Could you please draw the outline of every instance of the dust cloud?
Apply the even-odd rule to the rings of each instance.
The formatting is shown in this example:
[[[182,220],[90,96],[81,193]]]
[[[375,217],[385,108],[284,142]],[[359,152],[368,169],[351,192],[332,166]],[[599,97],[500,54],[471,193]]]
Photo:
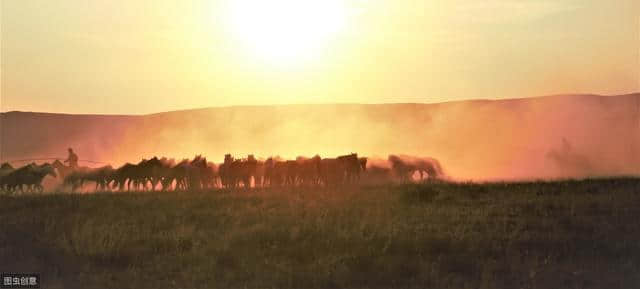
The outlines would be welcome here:
[[[263,157],[277,155],[291,159],[300,155],[330,157],[354,152],[372,158],[367,165],[381,169],[389,167],[385,160],[390,153],[435,158],[448,176],[458,180],[512,180],[566,178],[621,175],[640,175],[640,94],[616,96],[569,95],[507,100],[479,100],[434,104],[338,104],[223,107],[171,112],[140,116],[91,115],[70,115],[12,112],[1,114],[1,161],[45,157],[66,157],[66,148],[73,147],[81,159],[99,161],[118,166],[126,162],[138,162],[142,157],[165,156],[177,159],[189,158],[202,153],[210,160],[221,162],[225,153],[243,156],[250,154]]]

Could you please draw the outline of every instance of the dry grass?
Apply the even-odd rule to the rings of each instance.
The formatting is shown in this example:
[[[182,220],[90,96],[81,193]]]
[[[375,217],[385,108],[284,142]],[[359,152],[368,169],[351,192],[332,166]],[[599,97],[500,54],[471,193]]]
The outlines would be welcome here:
[[[70,195],[60,194],[1,197],[0,228],[4,233],[15,228],[29,232],[52,250],[71,256],[80,263],[79,282],[86,288],[458,288],[633,288],[640,283],[640,179],[619,178],[579,181],[476,184],[446,184],[370,186],[333,189],[300,189],[174,193],[154,193]],[[41,272],[44,278],[51,272]]]

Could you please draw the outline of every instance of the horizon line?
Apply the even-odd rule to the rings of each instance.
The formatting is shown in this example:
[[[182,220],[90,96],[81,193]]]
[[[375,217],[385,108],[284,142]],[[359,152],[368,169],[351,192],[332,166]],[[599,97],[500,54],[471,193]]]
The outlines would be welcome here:
[[[640,91],[628,93],[616,94],[575,93],[553,94],[522,97],[502,98],[498,97],[494,98],[476,98],[460,99],[436,102],[391,102],[369,103],[347,102],[329,102],[307,103],[289,103],[281,104],[277,103],[271,104],[243,104],[215,106],[209,106],[186,108],[145,113],[80,113],[66,112],[36,111],[12,110],[4,111],[0,110],[0,114],[15,113],[53,114],[62,115],[95,116],[103,116],[138,117],[149,116],[166,113],[181,112],[210,109],[246,108],[251,107],[266,107],[316,105],[433,105],[477,101],[504,101],[556,97],[588,96],[605,97],[612,97],[636,95],[640,95]]]

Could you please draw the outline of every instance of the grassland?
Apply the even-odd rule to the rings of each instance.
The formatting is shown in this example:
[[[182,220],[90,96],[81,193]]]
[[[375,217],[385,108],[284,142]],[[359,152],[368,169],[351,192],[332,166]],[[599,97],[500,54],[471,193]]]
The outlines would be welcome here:
[[[285,189],[275,190],[145,193],[51,194],[0,197],[0,271],[39,271],[46,288],[640,288],[640,179],[617,178],[574,181],[520,183],[393,185],[348,187],[332,189]]]

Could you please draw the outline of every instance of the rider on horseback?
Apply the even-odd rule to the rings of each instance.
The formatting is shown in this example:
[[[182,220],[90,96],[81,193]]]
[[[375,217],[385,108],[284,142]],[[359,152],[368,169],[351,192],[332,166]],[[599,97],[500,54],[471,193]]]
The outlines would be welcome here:
[[[69,148],[68,151],[69,154],[67,160],[63,161],[66,163],[69,163],[69,167],[76,169],[78,166],[78,156],[73,152],[72,148]]]

